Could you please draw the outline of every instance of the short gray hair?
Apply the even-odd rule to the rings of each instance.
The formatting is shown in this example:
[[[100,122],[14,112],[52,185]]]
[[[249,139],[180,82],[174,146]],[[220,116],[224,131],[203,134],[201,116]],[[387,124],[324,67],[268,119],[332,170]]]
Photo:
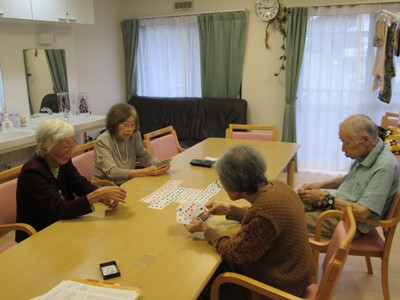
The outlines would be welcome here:
[[[243,145],[233,147],[229,150],[220,158],[219,158],[214,167],[224,188],[230,192],[243,192],[253,194],[259,190],[263,186],[269,182],[265,174],[267,169],[265,160],[261,154],[255,149],[251,147]]]
[[[379,135],[378,126],[372,121],[370,117],[360,114],[356,114],[358,115],[353,115],[349,117],[340,124],[341,129],[344,125],[346,131],[353,140],[358,141],[362,138],[361,137],[366,135],[370,137],[373,143],[377,143],[379,139]]]
[[[46,119],[41,122],[36,130],[35,135],[36,141],[38,145],[38,152],[41,153],[41,147],[45,147],[47,151],[51,151],[52,149],[60,140],[74,136],[75,132],[74,128],[71,124],[60,119]]]

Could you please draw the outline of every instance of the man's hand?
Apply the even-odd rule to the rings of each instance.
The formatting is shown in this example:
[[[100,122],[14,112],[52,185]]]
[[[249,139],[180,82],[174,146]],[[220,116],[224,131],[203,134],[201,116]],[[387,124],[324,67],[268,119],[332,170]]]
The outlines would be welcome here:
[[[298,191],[298,194],[302,201],[305,202],[312,204],[317,204],[321,202],[323,198],[326,194],[327,193],[323,191],[318,189],[304,189],[300,188]]]

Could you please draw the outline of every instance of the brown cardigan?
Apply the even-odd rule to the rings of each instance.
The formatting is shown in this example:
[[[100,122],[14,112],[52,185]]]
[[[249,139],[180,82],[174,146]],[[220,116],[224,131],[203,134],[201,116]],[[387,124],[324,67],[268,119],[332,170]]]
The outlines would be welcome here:
[[[296,193],[287,185],[278,181],[272,181],[270,185],[265,186],[256,200],[249,209],[232,206],[230,213],[226,218],[241,221],[242,225],[240,231],[231,237],[221,236],[213,229],[207,229],[204,236],[214,245],[223,258],[234,263],[242,265],[245,275],[300,297],[311,282],[314,271],[311,250],[308,241],[307,229],[304,216],[303,207]],[[257,295],[253,294],[252,299],[258,299]]]

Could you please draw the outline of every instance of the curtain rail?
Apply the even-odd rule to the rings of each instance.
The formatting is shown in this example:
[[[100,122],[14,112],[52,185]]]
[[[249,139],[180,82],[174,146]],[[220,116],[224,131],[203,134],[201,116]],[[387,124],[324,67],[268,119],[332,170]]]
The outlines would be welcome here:
[[[138,19],[136,20],[144,19],[163,18],[177,17],[184,16],[198,16],[204,14],[226,13],[233,12],[237,12],[248,11],[248,9],[239,9],[235,10],[221,11],[205,12],[189,13],[184,14],[168,15],[151,16],[133,17],[128,19]]]
[[[348,3],[328,4],[319,4],[300,5],[286,5],[287,8],[304,7],[335,7],[348,6],[352,7],[358,5],[373,5],[392,4],[398,4],[398,1],[388,2],[375,2],[357,1],[353,1],[355,2]]]

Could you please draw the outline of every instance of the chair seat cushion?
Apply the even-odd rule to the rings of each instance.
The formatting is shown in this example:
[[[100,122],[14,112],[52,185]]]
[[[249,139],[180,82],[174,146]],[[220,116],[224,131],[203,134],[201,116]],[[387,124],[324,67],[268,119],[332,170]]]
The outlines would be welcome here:
[[[375,252],[379,252],[383,250],[384,246],[384,242],[383,240],[376,229],[372,229],[368,234],[362,235],[354,239],[351,244],[351,248],[350,251],[362,251]]]

